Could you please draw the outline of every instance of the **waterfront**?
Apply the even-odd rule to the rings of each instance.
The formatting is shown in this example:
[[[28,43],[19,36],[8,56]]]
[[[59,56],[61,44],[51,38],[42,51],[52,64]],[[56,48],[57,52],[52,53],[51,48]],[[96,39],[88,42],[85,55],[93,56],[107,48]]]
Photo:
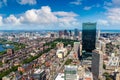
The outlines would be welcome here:
[[[0,52],[4,51],[8,48],[12,48],[13,50],[14,46],[13,45],[9,45],[9,44],[4,45],[0,44]]]
[[[6,49],[2,47],[4,46],[0,44],[0,52],[5,50]]]

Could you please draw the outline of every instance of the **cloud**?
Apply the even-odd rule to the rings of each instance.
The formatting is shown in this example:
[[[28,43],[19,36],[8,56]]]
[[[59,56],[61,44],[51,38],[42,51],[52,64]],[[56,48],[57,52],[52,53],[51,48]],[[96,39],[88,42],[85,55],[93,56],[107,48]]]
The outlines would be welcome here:
[[[3,20],[2,16],[0,16],[0,27],[3,23],[2,20]]]
[[[38,2],[35,0],[18,0],[17,2],[22,5],[27,5],[25,4],[34,5]]]
[[[14,15],[10,15],[10,16],[4,19],[4,23],[7,24],[12,24],[16,25],[20,24],[20,19],[16,18]]]
[[[119,26],[120,24],[120,8],[108,8],[106,12],[105,13],[106,17],[103,17],[106,19],[99,19],[98,22],[99,25],[110,26],[108,25],[113,26]]]
[[[100,19],[96,22],[98,22],[98,25],[103,26],[108,26],[109,24],[110,23],[106,20],[104,19]]]
[[[112,0],[113,5],[118,6],[120,6],[120,0]]]
[[[82,5],[81,0],[75,0],[77,1],[70,2],[70,4],[77,5],[81,5],[81,3]]]
[[[26,11],[24,15],[23,13],[23,16],[20,17],[20,21],[23,23],[35,24],[46,25],[51,25],[56,24],[60,25],[67,26],[77,21],[77,19],[75,17],[78,15],[72,12],[63,12],[65,11],[52,12],[50,7],[48,6],[44,6],[42,7],[40,8],[42,9],[34,9]]]
[[[53,13],[57,16],[65,16],[70,17],[74,17],[78,16],[78,15],[72,12],[68,12],[60,11],[59,12],[55,12]]]
[[[104,3],[105,7],[120,7],[120,0],[113,0],[109,1],[105,1]]]
[[[117,25],[118,23],[120,26],[120,8],[109,8],[107,12],[106,13],[108,19],[110,20],[111,24]]]
[[[57,21],[57,17],[51,12],[51,8],[47,6],[44,6],[40,9],[32,9],[27,11],[23,14],[24,15],[20,17],[21,22],[24,23],[30,23],[33,24],[31,23],[40,24],[48,24],[53,23]]]
[[[98,8],[102,6],[100,4],[96,4],[96,5],[94,6]]]
[[[113,0],[109,1],[105,1],[104,3],[104,7],[106,10],[105,15],[106,13],[106,20],[108,21],[109,25],[115,26],[119,26],[120,24],[120,0]]]
[[[3,0],[3,4],[6,5],[7,5],[7,0]]]
[[[73,12],[66,12],[62,11],[52,12],[51,8],[48,6],[43,6],[39,9],[34,9],[28,10],[24,13],[20,15],[18,16],[20,17],[16,17],[16,16],[12,14],[9,16],[3,19],[2,20],[4,25],[12,25],[10,26],[14,25],[16,26],[25,25],[40,26],[44,26],[45,29],[45,26],[50,26],[57,27],[55,26],[60,27],[69,27],[78,26],[79,23],[77,19],[76,18],[78,15]]]
[[[0,0],[0,8],[4,6],[7,6],[7,0]]]
[[[82,9],[87,10],[89,10],[93,7],[89,6],[86,6]]]

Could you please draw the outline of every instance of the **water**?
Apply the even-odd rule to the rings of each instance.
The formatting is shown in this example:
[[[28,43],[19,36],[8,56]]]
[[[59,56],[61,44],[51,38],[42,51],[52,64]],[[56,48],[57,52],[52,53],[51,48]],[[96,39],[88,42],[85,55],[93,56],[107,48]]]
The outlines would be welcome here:
[[[0,44],[0,52],[5,50],[6,49],[1,46],[4,46]]]
[[[15,46],[11,45],[8,46],[0,44],[0,52],[4,51],[9,48],[12,48],[13,50],[14,47]],[[4,46],[4,47],[3,48],[3,46]]]

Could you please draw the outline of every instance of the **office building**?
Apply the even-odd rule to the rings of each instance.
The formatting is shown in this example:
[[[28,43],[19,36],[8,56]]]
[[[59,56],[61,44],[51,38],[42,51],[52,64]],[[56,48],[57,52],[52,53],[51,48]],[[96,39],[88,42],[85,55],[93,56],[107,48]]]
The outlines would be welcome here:
[[[82,46],[80,42],[74,42],[74,52],[78,54],[79,60],[81,58],[82,54]]]
[[[97,38],[99,41],[100,35],[100,30],[98,30],[97,33]]]
[[[65,66],[64,77],[65,75],[65,80],[78,80],[79,76],[78,78],[77,70],[77,66]]]
[[[93,76],[91,72],[87,71],[86,71],[84,75],[84,79],[82,80],[93,80]],[[97,80],[97,79],[96,78],[96,80]]]
[[[96,49],[100,49],[104,54],[106,51],[106,43],[104,41],[98,40],[96,42]]]
[[[92,67],[93,78],[94,80],[98,80],[102,78],[103,72],[103,52],[98,49],[94,50],[92,52],[92,65],[91,69]]]
[[[68,34],[67,30],[64,30],[64,35],[68,35]]]
[[[85,68],[81,66],[79,66],[78,69],[79,80],[83,80],[85,72]]]
[[[37,69],[35,69],[33,76],[34,79],[37,80],[46,80],[46,74],[45,70]]]
[[[70,36],[72,36],[72,31],[70,29],[69,32]]]
[[[58,49],[56,53],[57,57],[62,59],[66,56],[68,52],[66,48],[61,48],[63,49]]]
[[[74,30],[74,35],[77,36],[79,36],[79,30],[77,29]]]
[[[80,47],[80,42],[74,42],[74,51],[78,53],[78,51]]]
[[[59,38],[63,38],[64,32],[63,31],[59,31]]]
[[[96,37],[96,23],[83,23],[82,26],[82,44],[83,48],[81,48],[87,52],[93,52],[91,51],[95,49]]]

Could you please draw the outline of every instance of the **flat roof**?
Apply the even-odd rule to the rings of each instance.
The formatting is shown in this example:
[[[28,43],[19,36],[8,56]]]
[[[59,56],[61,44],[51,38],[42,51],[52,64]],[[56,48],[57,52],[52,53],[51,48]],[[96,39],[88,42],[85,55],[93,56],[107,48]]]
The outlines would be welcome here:
[[[34,74],[39,74],[45,70],[38,69],[35,69]]]
[[[64,80],[64,73],[59,73],[56,78],[55,80]]]
[[[114,66],[112,67],[116,66],[119,66],[119,57],[111,57],[109,60],[107,65],[110,66]]]

